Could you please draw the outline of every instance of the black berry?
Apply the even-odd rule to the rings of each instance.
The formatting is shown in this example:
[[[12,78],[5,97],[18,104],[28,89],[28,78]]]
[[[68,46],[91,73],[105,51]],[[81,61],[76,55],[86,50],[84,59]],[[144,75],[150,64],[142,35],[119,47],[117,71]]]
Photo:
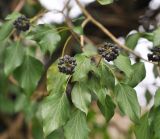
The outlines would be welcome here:
[[[151,49],[151,52],[153,52],[147,55],[148,56],[148,60],[154,62],[160,62],[160,47],[155,47]]]
[[[103,46],[103,47],[98,48],[98,53],[109,62],[115,60],[119,54],[119,50],[117,46],[111,43],[105,43]]]
[[[65,55],[65,56],[59,59],[58,66],[60,72],[67,74],[67,75],[75,73],[74,72],[74,68],[75,68],[77,64],[76,65],[76,60],[72,57],[68,55]]]
[[[23,16],[18,17],[14,22],[13,24],[16,29],[18,32],[25,31],[29,30],[30,26],[30,22],[28,18],[26,16],[22,15]]]

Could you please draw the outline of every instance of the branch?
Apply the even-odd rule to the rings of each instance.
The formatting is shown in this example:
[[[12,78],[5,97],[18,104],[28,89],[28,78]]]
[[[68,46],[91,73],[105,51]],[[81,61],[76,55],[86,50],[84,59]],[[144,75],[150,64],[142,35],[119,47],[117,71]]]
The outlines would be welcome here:
[[[21,11],[21,10],[23,7],[25,3],[25,0],[19,0],[19,2],[15,9],[14,8],[14,12],[18,12]]]
[[[147,62],[149,62],[149,61],[145,59],[130,49],[126,46],[120,43],[116,37],[107,29],[99,22],[92,17],[90,13],[86,10],[80,2],[79,0],[75,0],[77,4],[80,8],[81,10],[87,18],[87,20],[88,18],[87,23],[89,19],[93,24],[94,24],[103,32],[109,37],[110,37],[111,40],[118,45],[118,47],[123,49],[128,52],[136,56],[137,57],[138,57],[143,60]]]

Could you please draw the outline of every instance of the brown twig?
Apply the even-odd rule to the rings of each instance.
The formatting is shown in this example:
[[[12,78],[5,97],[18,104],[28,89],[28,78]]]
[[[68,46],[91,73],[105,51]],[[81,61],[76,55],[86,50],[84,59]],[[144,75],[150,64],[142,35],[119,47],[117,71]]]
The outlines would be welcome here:
[[[89,12],[88,12],[80,2],[79,0],[75,0],[77,4],[80,8],[89,21],[90,21],[94,24],[103,32],[109,37],[110,37],[111,40],[117,44],[119,48],[121,48],[130,53],[136,56],[137,57],[138,57],[143,60],[147,62],[149,62],[149,61],[145,59],[130,49],[126,46],[120,43],[114,35],[107,29],[99,22],[93,18]]]
[[[21,11],[21,10],[23,7],[25,3],[25,0],[19,0],[19,2],[15,9],[14,8],[14,12],[18,12]]]

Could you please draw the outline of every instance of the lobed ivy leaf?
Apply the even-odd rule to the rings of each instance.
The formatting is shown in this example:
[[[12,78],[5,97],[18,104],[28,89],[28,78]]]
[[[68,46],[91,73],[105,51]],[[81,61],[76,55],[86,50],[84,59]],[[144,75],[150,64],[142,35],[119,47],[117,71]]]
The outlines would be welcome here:
[[[113,3],[113,0],[97,0],[101,5],[105,5]]]
[[[130,77],[132,75],[133,71],[131,64],[131,62],[129,58],[125,56],[121,55],[119,55],[115,61],[114,59],[114,63],[118,69],[119,69],[125,73],[127,77]]]
[[[143,114],[143,116],[140,120],[140,123],[135,126],[135,131],[136,139],[143,139],[141,138],[146,139],[151,139],[150,129],[149,122],[148,117],[149,119],[148,114],[147,112],[144,116]]]
[[[14,43],[9,47],[7,48],[5,56],[4,65],[4,70],[6,75],[8,75],[18,67],[22,64],[24,57],[24,51],[23,46],[22,48],[20,42],[16,42]]]
[[[66,139],[88,139],[88,133],[89,131],[86,120],[86,117],[84,113],[78,110],[76,110],[73,114],[69,121],[67,123],[64,127],[64,132]]]
[[[126,46],[133,50],[136,46],[137,45],[139,38],[140,40],[141,34],[139,33],[135,33],[130,35],[126,38]]]
[[[133,74],[129,79],[128,77],[126,83],[132,87],[134,87],[140,83],[145,77],[146,76],[146,72],[145,68],[144,63],[140,62],[138,63],[134,63],[136,64],[132,65],[132,70],[133,68],[134,73],[131,74]]]
[[[57,31],[55,27],[47,24],[42,24],[38,25],[29,32],[28,37],[30,39],[37,41],[38,45],[39,44],[42,51],[42,52],[46,53],[48,50],[50,53],[50,54],[54,52],[56,50],[58,43],[61,39],[61,38]]]
[[[88,107],[91,102],[91,95],[88,89],[88,87],[86,83],[81,82],[77,82],[74,86],[72,92],[71,91],[72,100],[73,104],[79,109],[85,113],[86,113],[87,116],[88,111]]]
[[[67,121],[69,117],[70,113],[70,108],[68,100],[65,91],[66,91],[61,85],[61,89],[60,91],[49,96],[44,99],[41,106],[40,111],[41,111],[41,115],[43,126],[43,130],[45,137],[49,135],[49,134],[65,124]]]
[[[115,90],[115,94],[117,102],[119,107],[122,112],[130,117],[130,119],[136,123],[139,121],[140,113],[140,108],[137,97],[136,92],[134,89],[129,86],[125,84],[120,83],[116,85]]]
[[[15,77],[18,81],[20,85],[24,90],[26,94],[30,96],[33,92],[35,89],[38,83],[38,81],[39,81],[43,71],[43,65],[40,61],[35,58],[28,55],[26,55],[24,59],[24,61],[22,65],[15,70],[14,75]]]
[[[77,81],[86,80],[87,78],[87,76],[89,72],[90,71],[92,66],[91,61],[91,60],[84,55],[80,54],[78,55],[75,56],[75,57],[77,64],[77,66],[75,68],[75,72],[74,72],[72,81]]]

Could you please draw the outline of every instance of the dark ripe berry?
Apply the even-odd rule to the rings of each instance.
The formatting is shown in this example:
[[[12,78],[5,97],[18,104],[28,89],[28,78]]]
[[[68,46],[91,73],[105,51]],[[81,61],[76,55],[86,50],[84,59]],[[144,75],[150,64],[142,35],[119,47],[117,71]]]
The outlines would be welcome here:
[[[65,55],[65,56],[59,59],[58,65],[59,71],[68,75],[69,74],[73,74],[74,72],[74,70],[77,64],[76,65],[76,60],[72,57],[68,55]]]
[[[148,60],[154,62],[160,62],[160,47],[153,47],[151,50],[152,53],[148,54],[147,57],[148,55]]]
[[[18,17],[14,22],[13,24],[16,29],[18,32],[25,31],[29,30],[30,26],[30,22],[28,18],[26,16],[22,15],[23,16]]]
[[[116,45],[115,45],[111,43],[105,43],[103,46],[103,47],[98,48],[98,53],[109,62],[115,60],[119,54],[119,50]]]

